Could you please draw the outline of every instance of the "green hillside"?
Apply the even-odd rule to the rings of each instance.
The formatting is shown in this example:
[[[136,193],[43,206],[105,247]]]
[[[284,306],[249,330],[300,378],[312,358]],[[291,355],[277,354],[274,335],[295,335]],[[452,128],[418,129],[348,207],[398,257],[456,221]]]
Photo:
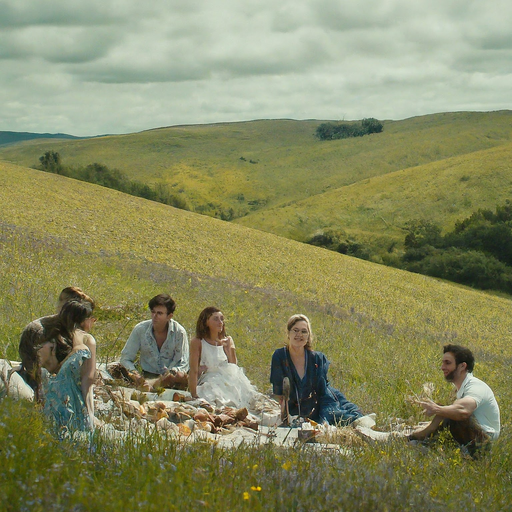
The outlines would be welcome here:
[[[50,439],[35,412],[5,401],[0,410],[0,433],[7,442],[0,452],[4,497],[14,510],[24,508],[19,503],[34,503],[34,510],[66,509],[117,510],[142,507],[152,510],[171,508],[185,510],[191,501],[205,509],[239,510],[248,500],[247,509],[298,510],[304,505],[309,510],[461,510],[505,510],[510,502],[512,388],[509,369],[512,358],[512,320],[510,300],[349,257],[256,230],[133,197],[93,185],[15,165],[0,163],[0,349],[7,357],[16,358],[20,331],[29,320],[54,311],[56,294],[65,286],[78,285],[97,300],[99,307],[94,333],[100,361],[116,359],[132,327],[147,316],[146,301],[157,293],[169,291],[179,303],[175,317],[191,334],[198,314],[206,305],[219,305],[227,320],[227,329],[236,342],[239,363],[260,389],[267,392],[271,353],[283,344],[286,319],[298,311],[310,316],[316,337],[315,347],[329,356],[331,381],[367,412],[377,412],[377,425],[385,430],[398,420],[412,423],[426,419],[405,397],[422,391],[423,382],[434,382],[434,399],[444,404],[451,400],[451,390],[439,371],[442,345],[451,341],[469,346],[477,358],[475,373],[493,388],[501,408],[503,432],[489,456],[480,461],[465,461],[457,448],[444,441],[436,448],[421,450],[399,441],[380,445],[369,445],[344,453],[298,449],[285,451],[272,447],[260,450],[246,444],[230,452],[210,444],[183,445],[149,434],[141,441],[119,445],[99,441],[92,449]]]
[[[10,165],[2,165],[0,176],[2,206],[0,217],[6,238],[2,250],[10,252],[2,258],[4,280],[3,301],[29,302],[14,309],[16,317],[10,331],[1,337],[14,347],[21,327],[28,319],[52,310],[54,298],[61,288],[71,283],[79,284],[106,306],[119,306],[120,316],[144,315],[144,303],[149,295],[162,287],[171,288],[181,303],[178,317],[191,331],[199,311],[210,303],[221,303],[241,337],[239,348],[253,365],[248,372],[261,386],[266,383],[271,351],[282,343],[285,319],[299,308],[317,316],[316,326],[320,341],[335,361],[344,361],[348,386],[355,386],[361,399],[367,401],[376,395],[368,390],[369,367],[378,352],[385,360],[406,361],[410,354],[400,352],[413,340],[435,360],[441,343],[453,338],[472,345],[493,362],[497,352],[512,355],[510,305],[509,301],[412,274],[362,261],[237,225],[187,212],[58,176]],[[384,371],[395,387],[398,376],[391,367]],[[373,348],[363,354],[358,346],[362,343]],[[144,293],[137,291],[141,282]]]
[[[455,221],[465,218],[479,208],[493,209],[512,196],[512,144],[508,143],[491,149],[477,151],[468,154],[394,172],[368,179],[285,206],[272,208],[238,219],[238,223],[299,240],[305,240],[317,231],[329,227],[341,229],[356,239],[387,247],[394,241],[403,242],[405,223],[412,219],[426,219],[434,222],[446,230],[453,228]]]
[[[167,183],[173,191],[182,194],[195,211],[217,215],[231,209],[236,218],[253,211],[288,204],[367,179],[404,169],[507,144],[511,140],[512,112],[504,111],[488,113],[454,113],[433,115],[398,121],[385,121],[383,133],[358,138],[335,141],[319,141],[313,134],[321,121],[266,120],[249,122],[163,128],[134,134],[77,141],[62,141],[28,142],[0,150],[0,158],[23,166],[37,166],[39,157],[47,150],[59,151],[66,165],[85,165],[96,162],[121,170],[131,178],[154,183]]]

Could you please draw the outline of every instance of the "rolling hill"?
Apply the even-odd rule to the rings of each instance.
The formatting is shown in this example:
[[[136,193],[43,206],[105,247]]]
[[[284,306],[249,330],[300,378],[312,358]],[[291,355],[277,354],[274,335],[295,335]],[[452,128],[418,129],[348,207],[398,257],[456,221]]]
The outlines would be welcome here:
[[[382,510],[461,510],[506,510],[510,501],[512,387],[509,382],[512,357],[512,323],[510,300],[335,253],[247,227],[188,212],[68,178],[0,162],[0,351],[4,357],[16,358],[20,331],[29,320],[54,311],[57,294],[66,285],[79,285],[98,302],[94,332],[100,362],[116,359],[134,324],[148,317],[147,300],[157,293],[170,292],[179,304],[174,317],[192,334],[197,316],[205,306],[216,305],[224,311],[228,331],[236,342],[238,359],[250,379],[263,391],[267,391],[271,353],[284,343],[286,319],[298,311],[309,315],[315,335],[314,347],[328,355],[330,381],[366,412],[377,412],[377,426],[382,429],[425,420],[423,413],[406,398],[421,393],[427,381],[438,404],[452,401],[450,388],[439,369],[442,346],[448,342],[470,346],[476,357],[475,375],[492,386],[501,409],[502,434],[488,454],[475,461],[464,460],[461,450],[445,438],[431,448],[411,446],[401,438],[385,443],[342,447],[342,451],[319,451],[310,445],[284,450],[270,443],[263,449],[245,443],[231,450],[207,443],[180,442],[154,431],[139,433],[123,442],[111,442],[107,437],[85,442],[52,439],[35,407],[4,400],[0,412],[0,431],[5,442],[0,454],[4,496],[13,509],[35,505],[38,509],[75,508],[123,510],[127,507],[159,510],[169,505],[169,488],[175,503],[189,505],[193,496],[205,499],[192,502],[202,508],[238,510],[242,504],[254,509],[291,510],[306,502],[308,510]]]
[[[0,149],[0,158],[23,166],[37,166],[39,156],[49,149],[60,153],[65,164],[77,166],[97,162],[125,172],[130,178],[152,183],[167,183],[174,192],[182,195],[196,212],[219,216],[222,212],[240,218],[246,215],[242,222],[253,227],[267,229],[301,239],[310,233],[299,226],[279,228],[262,221],[261,212],[283,207],[293,210],[297,202],[318,196],[317,204],[308,202],[308,217],[314,217],[319,204],[328,210],[337,209],[336,202],[330,204],[339,189],[342,196],[351,185],[364,184],[365,180],[458,157],[473,155],[477,152],[506,145],[511,141],[512,113],[508,111],[485,113],[453,113],[439,114],[398,121],[384,121],[384,133],[359,138],[334,141],[320,141],[313,135],[320,121],[265,120],[249,122],[163,128],[127,135],[102,137],[89,140],[44,142],[32,141]],[[451,207],[449,196],[439,200],[440,211]],[[323,222],[313,222],[312,229]],[[391,220],[382,212],[386,223]],[[298,216],[302,206],[298,204]]]
[[[0,146],[12,144],[16,144],[20,142],[31,140],[50,139],[78,139],[81,137],[76,137],[72,135],[64,134],[54,134],[46,133],[42,134],[38,133],[24,132],[0,131]]]
[[[236,220],[240,224],[254,227],[298,240],[305,240],[314,233],[329,227],[343,229],[349,236],[384,248],[395,242],[403,243],[405,223],[412,219],[429,219],[446,230],[452,229],[456,221],[467,217],[474,211],[480,208],[494,209],[499,204],[503,204],[512,194],[512,144],[508,143],[500,146],[405,169],[370,178],[284,206],[265,209]]]
[[[97,332],[103,340],[99,354],[111,358],[118,354],[131,325],[145,317],[145,300],[162,290],[170,290],[178,302],[177,318],[191,332],[200,309],[217,303],[225,312],[237,343],[241,361],[257,384],[266,388],[269,357],[283,341],[285,320],[299,309],[311,315],[319,341],[319,348],[329,353],[335,367],[333,379],[341,379],[340,367],[344,367],[344,387],[371,410],[383,384],[405,391],[403,374],[413,354],[423,354],[415,363],[422,371],[408,377],[418,384],[424,373],[431,374],[442,343],[454,340],[474,347],[484,366],[481,372],[500,383],[502,377],[492,372],[512,357],[510,301],[454,285],[345,256],[249,228],[129,196],[111,190],[51,174],[7,164],[0,164],[1,232],[2,241],[1,274],[1,338],[10,357],[15,357],[17,338],[23,325],[31,318],[51,311],[59,289],[72,283],[82,287],[98,300],[104,315]],[[403,400],[397,396],[378,407],[389,407],[390,411],[404,413]],[[379,371],[379,383],[371,381],[375,359],[388,362]]]

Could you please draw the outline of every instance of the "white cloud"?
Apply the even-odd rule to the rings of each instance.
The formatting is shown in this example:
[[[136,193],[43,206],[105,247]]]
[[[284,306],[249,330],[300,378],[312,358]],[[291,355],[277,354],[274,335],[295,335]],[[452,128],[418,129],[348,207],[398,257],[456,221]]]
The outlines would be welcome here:
[[[512,36],[508,26],[512,7],[507,1],[445,0],[312,0],[272,2],[268,0],[157,0],[148,3],[137,0],[53,0],[51,4],[37,0],[0,0],[0,130],[67,132],[78,135],[127,132],[175,124],[231,121],[261,118],[399,118],[439,111],[509,109],[512,80]]]

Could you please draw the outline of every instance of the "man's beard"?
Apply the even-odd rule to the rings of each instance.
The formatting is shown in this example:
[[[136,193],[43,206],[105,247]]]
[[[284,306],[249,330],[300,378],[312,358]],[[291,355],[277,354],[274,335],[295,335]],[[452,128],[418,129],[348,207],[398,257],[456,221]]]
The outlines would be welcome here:
[[[454,370],[445,376],[445,380],[449,382],[453,382],[455,374],[456,369]]]

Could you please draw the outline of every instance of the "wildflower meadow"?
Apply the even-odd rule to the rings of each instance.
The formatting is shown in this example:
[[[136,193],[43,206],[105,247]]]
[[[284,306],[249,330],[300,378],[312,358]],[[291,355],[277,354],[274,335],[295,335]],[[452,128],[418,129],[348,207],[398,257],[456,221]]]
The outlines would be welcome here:
[[[192,336],[198,314],[205,306],[216,305],[224,311],[228,331],[236,342],[239,363],[259,389],[268,394],[270,359],[273,351],[284,343],[286,319],[298,311],[311,317],[316,347],[329,357],[331,382],[367,413],[376,412],[378,429],[387,430],[398,424],[412,425],[427,419],[405,397],[421,391],[424,383],[431,383],[435,401],[448,404],[454,397],[439,368],[444,343],[466,344],[474,351],[477,362],[474,374],[488,383],[494,391],[502,413],[502,434],[489,453],[478,460],[467,460],[448,437],[429,447],[410,446],[403,439],[345,446],[338,450],[322,451],[306,444],[286,449],[270,444],[260,448],[246,443],[235,449],[220,448],[213,443],[179,443],[154,430],[115,443],[97,435],[89,445],[58,441],[50,435],[40,411],[32,404],[3,400],[0,405],[0,509],[8,511],[86,510],[341,510],[345,511],[424,510],[512,510],[512,454],[510,361],[512,357],[510,299],[359,260],[268,234],[118,193],[108,189],[13,165],[0,164],[0,355],[15,361],[20,332],[30,320],[55,311],[57,294],[64,286],[79,285],[99,303],[95,331],[100,362],[116,360],[134,324],[148,318],[147,299],[160,292],[169,292],[178,303],[175,317]]]

